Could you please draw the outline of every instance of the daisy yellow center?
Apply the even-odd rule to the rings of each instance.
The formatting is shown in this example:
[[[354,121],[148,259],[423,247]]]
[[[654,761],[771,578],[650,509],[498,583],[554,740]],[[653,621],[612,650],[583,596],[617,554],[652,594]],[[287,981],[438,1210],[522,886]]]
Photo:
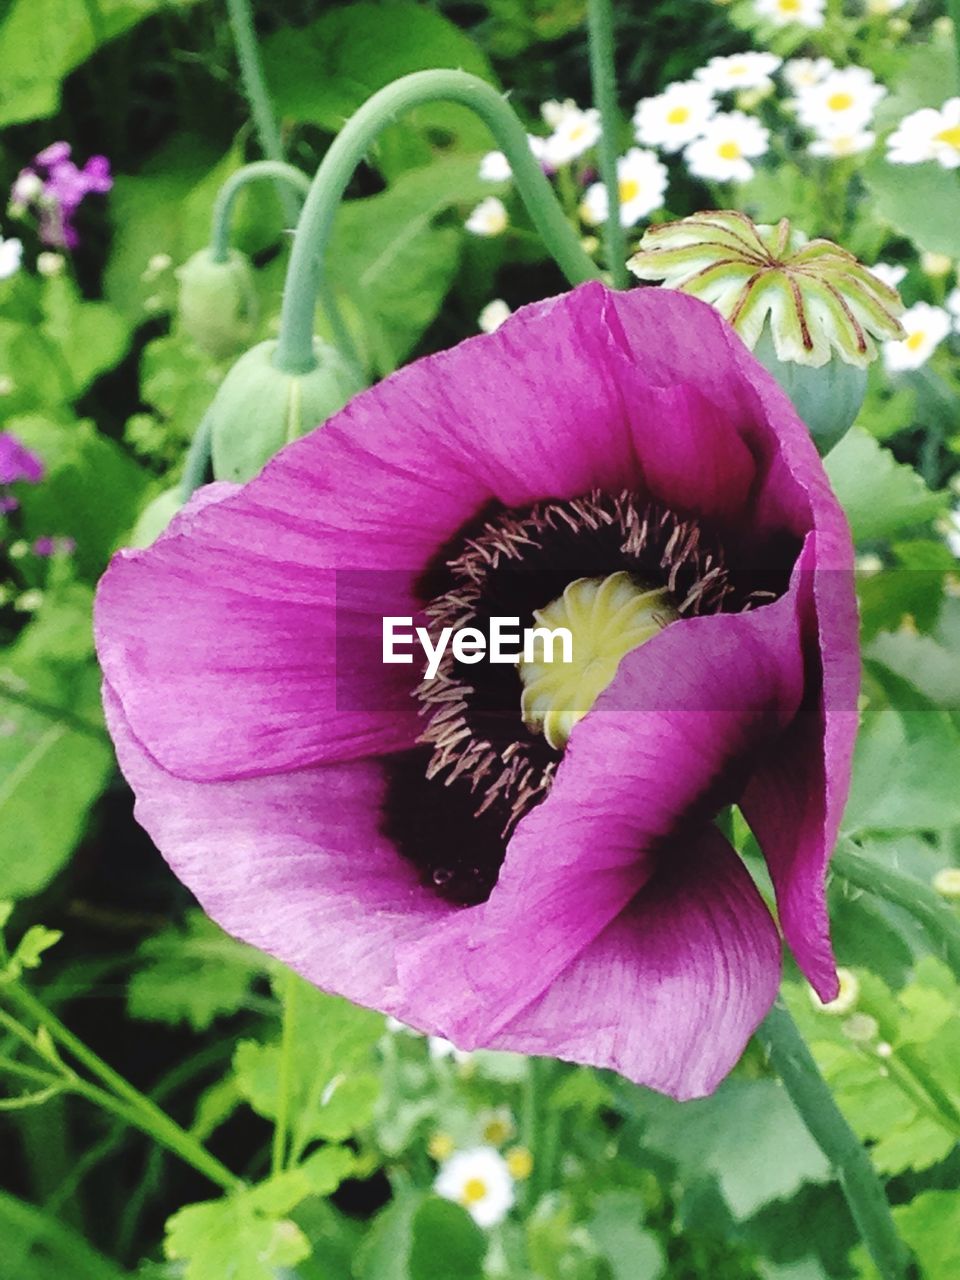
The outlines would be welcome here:
[[[718,153],[720,157],[726,160],[736,160],[740,158],[742,154],[741,149],[738,143],[732,140],[728,140],[721,143],[718,148]]]
[[[925,341],[925,334],[921,331],[917,331],[909,335],[905,342],[906,347],[911,351],[916,351],[922,347]]]
[[[630,178],[619,181],[619,196],[621,204],[626,204],[635,199],[638,195],[640,191],[640,184],[636,179]]]
[[[960,151],[960,125],[956,125],[941,131],[935,136],[935,140],[943,143]]]
[[[801,0],[779,0],[778,6],[781,11],[789,13],[793,13],[800,12],[802,8]]]
[[[854,99],[852,95],[846,92],[841,91],[831,94],[827,100],[827,106],[830,110],[838,112],[847,110],[854,105]]]
[[[653,637],[679,616],[669,601],[667,589],[642,586],[623,570],[604,578],[581,578],[569,583],[562,595],[540,610],[534,611],[535,627],[551,630],[568,628],[572,639],[570,661],[546,660],[550,651],[540,637],[536,638],[533,661],[520,660],[519,672],[523,687],[521,706],[522,718],[529,728],[543,733],[551,748],[563,750],[575,724],[587,714],[600,694],[610,685],[624,656]]]
[[[672,125],[679,125],[687,122],[690,116],[690,111],[688,107],[684,106],[678,106],[671,109],[667,115],[667,122]]]
[[[586,130],[585,125],[581,122],[573,126],[570,130],[569,136],[572,141],[577,141],[583,136]]]
[[[461,1195],[461,1201],[466,1205],[475,1204],[483,1200],[487,1195],[487,1186],[483,1179],[475,1176],[467,1179],[464,1184]]]

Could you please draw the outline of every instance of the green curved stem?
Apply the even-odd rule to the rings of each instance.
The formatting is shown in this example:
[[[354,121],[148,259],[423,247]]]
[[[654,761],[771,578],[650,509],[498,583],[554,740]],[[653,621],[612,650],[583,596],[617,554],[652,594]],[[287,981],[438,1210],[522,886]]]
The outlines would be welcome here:
[[[54,1041],[90,1072],[106,1088],[102,1088],[81,1078],[67,1068],[61,1075],[66,1088],[82,1096],[153,1138],[226,1191],[237,1190],[245,1184],[191,1135],[181,1128],[160,1108],[106,1063],[75,1035],[41,1002],[18,983],[10,983],[3,987],[3,995],[26,1016],[47,1030]],[[14,1064],[19,1074],[25,1075],[32,1070],[24,1064]]]
[[[883,1185],[864,1148],[843,1117],[806,1044],[786,1008],[778,1002],[758,1029],[757,1037],[782,1081],[803,1122],[835,1170],[857,1228],[883,1280],[905,1280],[907,1262],[906,1250],[897,1233]]]
[[[517,188],[545,244],[571,284],[601,277],[597,266],[584,251],[529,146],[525,129],[512,109],[492,86],[470,73],[448,70],[432,70],[406,75],[374,94],[349,120],[331,146],[317,172],[300,219],[286,276],[279,338],[273,361],[278,368],[293,374],[307,373],[316,366],[312,343],[313,312],[322,274],[322,265],[341,198],[356,167],[385,126],[412,107],[431,101],[450,101],[472,108],[488,125],[511,166]]]
[[[284,157],[282,141],[262,68],[252,14],[250,0],[227,0],[228,15],[241,73],[241,79],[262,150],[269,160],[281,162]],[[292,226],[296,224],[300,209],[300,200],[287,188],[278,186],[278,192],[287,222]]]
[[[212,216],[211,243],[211,255],[216,263],[228,260],[230,225],[236,199],[242,189],[253,182],[271,179],[286,190],[295,193],[298,208],[309,192],[310,180],[302,171],[281,160],[270,159],[246,164],[226,180],[217,195]]]
[[[912,877],[865,857],[848,844],[837,849],[831,861],[831,871],[856,888],[877,895],[910,913],[921,925],[956,974],[960,975],[960,919],[955,911],[935,890]]]
[[[626,265],[626,236],[620,220],[620,209],[617,142],[620,122],[618,105],[614,53],[613,9],[611,0],[588,0],[587,13],[590,62],[594,104],[600,113],[602,130],[599,146],[600,173],[607,191],[608,211],[604,232],[607,266],[615,287],[624,288],[630,283]]]

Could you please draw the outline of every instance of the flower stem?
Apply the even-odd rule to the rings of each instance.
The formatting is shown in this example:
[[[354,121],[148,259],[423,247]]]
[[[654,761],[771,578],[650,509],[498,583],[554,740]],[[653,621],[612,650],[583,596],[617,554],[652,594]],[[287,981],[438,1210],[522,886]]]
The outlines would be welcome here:
[[[786,1008],[778,1001],[757,1031],[757,1037],[782,1081],[806,1127],[835,1170],[855,1223],[883,1280],[905,1280],[907,1261],[906,1251],[897,1233],[883,1186],[864,1148],[846,1122],[801,1035]]]
[[[831,861],[831,870],[851,886],[879,896],[910,913],[923,927],[930,938],[937,946],[954,972],[960,975],[960,919],[955,912],[932,888],[913,878],[856,852],[852,845],[846,844],[837,849]]]
[[[239,64],[244,92],[248,102],[262,150],[270,161],[283,161],[283,145],[260,59],[250,0],[227,0],[228,15]],[[287,222],[292,226],[296,224],[300,209],[300,201],[294,193],[278,184],[278,192]]]
[[[288,970],[284,978],[282,1026],[278,1083],[278,1100],[273,1135],[271,1169],[274,1175],[279,1174],[285,1167],[287,1149],[288,1125],[290,1105],[290,1083],[292,1067],[294,1029],[298,978],[292,971]]]
[[[231,175],[224,183],[217,196],[213,211],[211,235],[211,254],[215,262],[226,262],[228,254],[231,218],[236,199],[242,189],[250,183],[266,179],[272,179],[286,190],[292,190],[297,198],[298,209],[310,189],[310,180],[302,171],[280,160],[269,159],[248,164]]]
[[[245,1185],[190,1134],[181,1128],[161,1109],[106,1063],[25,988],[14,982],[4,986],[3,993],[23,1014],[47,1030],[52,1039],[88,1070],[106,1089],[90,1083],[64,1067],[63,1076],[65,1087],[136,1127],[166,1147],[227,1192],[236,1190]],[[23,1075],[30,1068],[19,1068]]]
[[[625,288],[630,281],[626,266],[626,236],[620,220],[619,180],[617,166],[620,117],[618,106],[614,51],[613,0],[588,0],[587,11],[589,49],[594,105],[600,112],[602,131],[599,146],[600,172],[607,191],[608,211],[604,231],[607,265],[616,288]]]
[[[350,118],[329,149],[316,174],[297,229],[286,278],[278,344],[273,358],[277,368],[296,375],[311,371],[316,364],[312,343],[313,312],[322,276],[322,266],[340,200],[355,169],[384,127],[410,108],[431,101],[452,101],[473,109],[490,128],[510,164],[518,190],[548,249],[572,285],[601,276],[596,266],[584,251],[531,150],[522,123],[495,88],[474,75],[454,70],[429,70],[404,76],[377,92]]]

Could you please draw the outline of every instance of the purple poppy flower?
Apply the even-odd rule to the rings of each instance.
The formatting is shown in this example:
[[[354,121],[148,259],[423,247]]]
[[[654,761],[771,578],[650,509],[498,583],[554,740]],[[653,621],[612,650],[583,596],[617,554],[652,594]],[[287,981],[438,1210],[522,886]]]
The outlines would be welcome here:
[[[850,534],[808,435],[785,396],[717,313],[691,297],[651,289],[617,294],[592,283],[514,314],[496,331],[415,363],[358,396],[319,431],[288,446],[248,485],[205,488],[152,547],[118,555],[99,588],[96,623],[109,723],[143,823],[176,872],[224,928],[284,960],[313,982],[468,1048],[484,1045],[602,1065],[681,1098],[713,1090],[775,998],[781,967],[779,932],[745,868],[712,819],[724,804],[739,802],[768,860],[784,934],[805,974],[825,1000],[837,993],[823,882],[845,797],[857,717],[858,664]],[[653,636],[627,652],[565,745],[530,708],[517,667],[447,662],[430,682],[423,666],[381,662],[382,617],[412,616],[434,630],[445,621],[523,615],[567,599],[570,580],[612,586],[658,591]]]
[[[75,248],[80,241],[72,221],[82,201],[90,194],[104,194],[112,188],[113,182],[108,159],[101,155],[92,156],[80,169],[71,158],[71,146],[63,140],[50,145],[35,156],[31,165],[22,170],[15,181],[11,196],[11,210],[21,214],[31,207],[40,214],[40,237],[45,244],[58,247]]]
[[[41,459],[26,447],[13,435],[7,432],[0,432],[0,485],[7,485],[20,481],[33,484],[37,483],[43,478],[44,468]]]

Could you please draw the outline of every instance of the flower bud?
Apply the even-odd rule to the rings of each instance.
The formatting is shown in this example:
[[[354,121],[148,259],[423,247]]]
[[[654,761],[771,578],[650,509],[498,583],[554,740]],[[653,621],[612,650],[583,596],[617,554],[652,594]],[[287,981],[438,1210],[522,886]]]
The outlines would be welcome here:
[[[243,482],[251,478],[283,445],[309,432],[344,406],[365,385],[358,371],[333,347],[315,340],[316,368],[304,374],[291,374],[277,368],[272,361],[276,340],[266,340],[243,354],[228,372],[208,411],[211,420],[213,468],[217,479]]]
[[[177,485],[163,491],[151,500],[140,514],[127,541],[127,545],[137,548],[148,547],[163,533],[172,518],[183,505],[180,486]]]
[[[194,254],[177,272],[179,284],[178,316],[181,327],[200,349],[215,359],[225,359],[243,349],[252,339],[258,312],[258,302],[252,269],[246,256],[231,249],[224,261],[217,261],[208,247]]]
[[[699,297],[722,313],[790,396],[823,454],[843,436],[856,417],[866,390],[866,367],[878,354],[876,340],[904,337],[898,317],[904,308],[897,292],[871,273],[851,253],[824,239],[808,241],[783,218],[776,227],[757,226],[742,213],[722,211],[696,214],[687,219],[648,228],[628,266],[638,276]]]

